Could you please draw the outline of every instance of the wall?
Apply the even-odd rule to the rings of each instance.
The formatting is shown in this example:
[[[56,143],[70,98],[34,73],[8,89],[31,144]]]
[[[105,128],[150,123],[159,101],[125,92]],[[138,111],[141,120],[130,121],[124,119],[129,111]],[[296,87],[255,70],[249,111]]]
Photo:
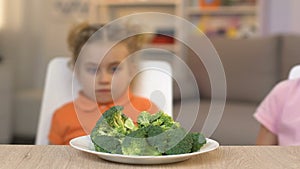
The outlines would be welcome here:
[[[34,135],[39,114],[40,104],[46,71],[47,65],[50,59],[56,56],[68,56],[69,54],[66,42],[67,33],[72,24],[84,19],[85,15],[77,16],[73,15],[72,9],[78,9],[75,2],[84,1],[86,0],[49,0],[45,1],[37,0],[5,0],[5,15],[4,28],[1,32],[1,46],[5,51],[5,56],[10,68],[13,79],[13,105],[19,105],[12,107],[13,121],[12,120],[13,133],[17,135],[28,134]],[[63,4],[57,4],[57,2],[63,2]],[[63,11],[66,13],[59,13],[59,11]]]
[[[259,1],[260,5],[259,9],[260,15],[260,21],[261,31],[262,35],[266,35],[284,33],[295,33],[300,34],[300,22],[299,24],[300,12],[299,8],[300,6],[300,1],[298,0],[261,0]]]
[[[66,39],[67,33],[72,24],[86,18],[69,15],[71,9],[75,7],[73,2],[73,7],[71,2],[82,1],[87,1],[85,0],[61,0],[64,4],[57,5],[57,0],[50,0],[46,1],[36,0],[5,0],[5,11],[4,30],[1,30],[2,43],[5,43],[5,48],[7,51],[7,56],[11,62],[16,66],[14,66],[15,83],[16,91],[28,90],[34,88],[43,88],[43,82],[47,64],[50,59],[56,56],[65,56],[69,55],[66,43]],[[58,12],[60,10],[70,11],[68,13],[63,15]],[[2,42],[4,38],[6,42]]]

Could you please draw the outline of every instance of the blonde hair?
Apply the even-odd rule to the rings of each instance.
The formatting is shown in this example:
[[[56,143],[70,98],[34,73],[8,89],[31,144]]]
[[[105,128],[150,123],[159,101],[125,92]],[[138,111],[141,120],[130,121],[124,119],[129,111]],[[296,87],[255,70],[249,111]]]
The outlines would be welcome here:
[[[81,50],[84,45],[88,42],[91,37],[92,40],[99,40],[104,37],[100,35],[95,34],[98,30],[104,26],[104,25],[89,24],[88,22],[83,22],[73,27],[70,31],[67,39],[69,50],[71,51],[72,55],[72,62],[74,65],[77,60]],[[145,43],[147,38],[144,34],[136,34],[138,35],[131,36],[125,39],[121,40],[118,44],[121,43],[125,44],[129,52],[129,53],[133,53],[141,49]],[[129,27],[125,27],[125,29],[129,29]]]

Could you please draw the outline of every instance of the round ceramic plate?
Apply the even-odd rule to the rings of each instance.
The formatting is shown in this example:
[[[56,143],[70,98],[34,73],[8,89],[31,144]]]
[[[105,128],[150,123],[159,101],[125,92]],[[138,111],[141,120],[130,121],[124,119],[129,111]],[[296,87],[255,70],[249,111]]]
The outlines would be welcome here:
[[[199,151],[191,153],[175,155],[152,156],[132,156],[126,155],[114,154],[99,152],[95,151],[93,143],[92,143],[89,135],[85,136],[83,136],[75,138],[70,141],[70,145],[74,148],[81,151],[94,154],[98,156],[103,159],[110,161],[122,163],[133,164],[160,164],[178,162],[186,160],[194,156],[214,150],[219,147],[219,143],[217,141],[210,139],[207,138],[207,142]]]

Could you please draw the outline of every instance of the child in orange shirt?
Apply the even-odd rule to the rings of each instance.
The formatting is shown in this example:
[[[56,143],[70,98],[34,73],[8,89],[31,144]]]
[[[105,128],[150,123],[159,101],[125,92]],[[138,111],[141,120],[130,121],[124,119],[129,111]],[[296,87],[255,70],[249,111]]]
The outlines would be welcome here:
[[[82,88],[77,98],[72,102],[65,104],[54,113],[52,120],[49,136],[49,140],[51,144],[69,144],[69,141],[73,138],[89,134],[92,129],[102,114],[112,106],[117,105],[125,106],[123,112],[135,122],[136,122],[138,114],[142,111],[148,111],[151,113],[155,113],[159,110],[152,102],[147,99],[136,96],[129,91],[130,78],[134,67],[130,62],[122,63],[130,54],[140,49],[141,45],[139,41],[140,35],[133,36],[121,41],[111,48],[105,56],[101,56],[101,46],[105,45],[96,31],[101,28],[98,26],[90,25],[85,23],[77,26],[70,33],[68,39],[69,46],[73,55],[72,64],[74,67],[75,74]]]

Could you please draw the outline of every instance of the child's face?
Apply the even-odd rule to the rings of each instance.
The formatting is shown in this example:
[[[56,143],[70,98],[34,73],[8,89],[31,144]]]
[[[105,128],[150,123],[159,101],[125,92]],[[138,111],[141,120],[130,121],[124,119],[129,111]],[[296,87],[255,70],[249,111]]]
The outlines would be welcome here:
[[[92,99],[96,97],[97,103],[108,103],[113,101],[113,99],[117,99],[121,97],[128,90],[128,86],[130,82],[130,68],[127,62],[121,64],[121,62],[125,60],[129,54],[128,50],[124,44],[119,44],[111,49],[101,61],[100,65],[98,66],[99,62],[101,58],[104,54],[103,47],[97,43],[92,43],[87,45],[86,45],[84,53],[80,62],[79,63],[76,75],[83,89],[83,93],[88,97]]]

